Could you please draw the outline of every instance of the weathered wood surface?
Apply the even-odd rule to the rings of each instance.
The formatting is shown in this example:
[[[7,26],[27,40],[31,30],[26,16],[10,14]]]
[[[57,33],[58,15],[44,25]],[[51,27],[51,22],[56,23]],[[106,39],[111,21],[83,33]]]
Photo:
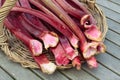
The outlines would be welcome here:
[[[105,54],[101,54],[96,56],[97,60],[98,60],[99,66],[97,69],[89,69],[86,64],[82,66],[82,70],[80,71],[74,70],[76,69],[60,70],[56,71],[55,73],[51,75],[43,74],[41,71],[32,69],[26,69],[22,67],[22,66],[17,63],[15,63],[11,61],[6,57],[4,53],[0,51],[0,80],[120,80],[120,0],[96,0],[97,2],[97,3],[104,12],[107,18],[107,21],[109,28],[108,32],[105,39],[105,43],[107,47],[107,50]]]

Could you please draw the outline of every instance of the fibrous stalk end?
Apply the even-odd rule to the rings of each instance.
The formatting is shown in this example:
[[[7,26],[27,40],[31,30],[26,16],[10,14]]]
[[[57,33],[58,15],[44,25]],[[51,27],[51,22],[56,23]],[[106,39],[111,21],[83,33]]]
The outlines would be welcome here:
[[[84,31],[86,32],[84,32],[87,38],[91,40],[98,41],[102,41],[102,34],[100,30],[98,29],[99,28],[94,25],[89,25],[90,27],[89,28]],[[86,26],[88,26],[87,24]]]
[[[56,33],[52,32],[45,32],[41,35],[43,36],[40,36],[42,39],[46,50],[47,49],[50,47],[54,47],[58,44],[59,40],[58,35]]]
[[[83,57],[86,59],[88,59],[97,53],[97,49],[98,43],[96,42],[90,42],[92,43],[88,43],[84,46],[83,51]]]
[[[36,40],[30,40],[30,48],[32,52],[33,55],[36,56],[40,56],[38,55],[42,54],[42,49],[43,51],[42,45],[43,44]]]

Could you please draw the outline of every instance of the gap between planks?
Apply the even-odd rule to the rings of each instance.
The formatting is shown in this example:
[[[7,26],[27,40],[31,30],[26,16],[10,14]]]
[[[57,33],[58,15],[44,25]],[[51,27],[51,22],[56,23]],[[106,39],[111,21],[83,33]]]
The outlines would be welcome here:
[[[111,2],[107,0],[97,0],[96,3],[109,9],[120,14],[120,5],[116,5],[116,4]],[[111,5],[112,5],[112,6],[111,7]]]

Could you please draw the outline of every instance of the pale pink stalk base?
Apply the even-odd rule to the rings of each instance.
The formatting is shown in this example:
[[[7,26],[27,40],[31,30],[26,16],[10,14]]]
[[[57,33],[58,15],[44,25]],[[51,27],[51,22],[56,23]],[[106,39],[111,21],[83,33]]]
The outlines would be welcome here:
[[[40,66],[43,73],[52,74],[54,73],[57,67],[54,63],[50,62],[46,64],[41,64]]]
[[[33,56],[34,59],[38,65],[38,67],[39,65],[43,73],[51,74],[55,72],[56,68],[56,65],[48,60],[47,56],[44,54],[39,55],[41,56]]]

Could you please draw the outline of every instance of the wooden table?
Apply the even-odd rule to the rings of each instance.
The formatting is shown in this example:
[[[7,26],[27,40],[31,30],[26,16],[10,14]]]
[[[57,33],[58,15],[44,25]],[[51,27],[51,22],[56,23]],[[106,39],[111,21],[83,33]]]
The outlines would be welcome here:
[[[6,57],[2,51],[0,51],[0,80],[120,80],[120,0],[97,0],[97,4],[102,8],[107,18],[107,20],[109,28],[106,38],[104,43],[107,45],[107,49],[106,54],[101,54],[97,56],[96,55],[99,65],[100,66],[96,69],[90,69],[85,65],[83,65],[82,70],[78,71],[76,69],[72,69],[61,71],[56,71],[54,74],[50,75],[43,74],[41,71],[32,69],[27,69],[23,68],[20,64],[16,63],[15,63],[11,61]]]

